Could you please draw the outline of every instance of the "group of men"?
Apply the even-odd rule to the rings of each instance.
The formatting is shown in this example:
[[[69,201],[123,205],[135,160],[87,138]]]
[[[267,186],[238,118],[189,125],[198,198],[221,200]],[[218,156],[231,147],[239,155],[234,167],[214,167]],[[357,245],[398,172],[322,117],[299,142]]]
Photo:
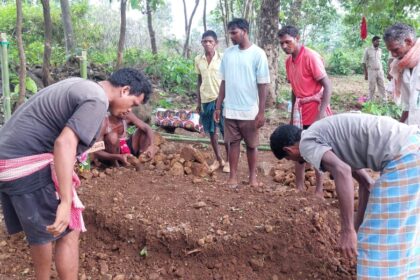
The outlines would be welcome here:
[[[322,196],[322,171],[329,171],[334,178],[339,199],[342,224],[339,244],[345,255],[351,258],[358,255],[357,274],[362,279],[418,279],[420,275],[420,133],[417,127],[405,125],[389,118],[358,114],[343,114],[332,116],[329,106],[331,87],[322,59],[316,52],[301,44],[298,30],[292,26],[284,26],[278,33],[281,48],[289,56],[286,61],[287,78],[291,85],[293,107],[289,125],[278,127],[270,137],[270,144],[275,157],[295,160],[296,187],[303,190],[305,161],[312,164],[317,171],[317,195]],[[37,279],[49,279],[54,243],[56,269],[61,279],[78,279],[78,246],[79,232],[85,230],[81,213],[83,207],[74,190],[80,183],[73,173],[74,159],[101,137],[109,148],[95,155],[104,161],[126,163],[127,157],[121,153],[138,155],[144,151],[153,157],[153,132],[132,114],[131,108],[147,101],[152,91],[150,82],[141,72],[127,67],[113,73],[108,80],[96,83],[78,78],[64,80],[42,90],[19,108],[0,131],[0,197],[8,233],[25,232],[31,251]],[[201,36],[205,54],[195,59],[198,78],[198,110],[205,130],[209,133],[216,159],[211,168],[223,167],[229,174],[227,185],[235,188],[238,184],[238,166],[241,139],[245,141],[249,172],[249,186],[258,187],[256,169],[259,138],[258,131],[264,124],[265,97],[270,79],[266,54],[249,40],[249,24],[243,19],[233,19],[227,26],[233,45],[222,54],[216,51],[217,35],[209,30]],[[395,81],[395,93],[417,101],[420,90],[420,43],[411,27],[397,23],[385,31],[384,41],[395,59],[390,73]],[[224,136],[228,165],[223,159],[217,145],[217,126]],[[353,216],[354,195],[352,176],[359,182],[359,205],[355,220]],[[128,140],[125,136],[127,122],[133,122],[139,129]],[[382,172],[380,177],[375,183],[364,168]],[[410,117],[410,106],[407,111]]]

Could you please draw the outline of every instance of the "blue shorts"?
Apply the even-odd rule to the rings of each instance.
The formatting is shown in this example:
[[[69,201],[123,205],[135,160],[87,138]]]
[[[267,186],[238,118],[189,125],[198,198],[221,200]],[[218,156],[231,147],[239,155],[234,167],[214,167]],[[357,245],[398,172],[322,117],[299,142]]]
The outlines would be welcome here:
[[[12,194],[0,193],[2,207],[6,226],[9,234],[17,233],[23,230],[25,232],[27,240],[30,245],[39,245],[48,243],[59,239],[71,231],[68,227],[61,235],[55,237],[47,231],[46,227],[54,223],[56,215],[56,211],[60,201],[57,197],[55,187],[53,183],[51,183],[30,193],[18,194]]]

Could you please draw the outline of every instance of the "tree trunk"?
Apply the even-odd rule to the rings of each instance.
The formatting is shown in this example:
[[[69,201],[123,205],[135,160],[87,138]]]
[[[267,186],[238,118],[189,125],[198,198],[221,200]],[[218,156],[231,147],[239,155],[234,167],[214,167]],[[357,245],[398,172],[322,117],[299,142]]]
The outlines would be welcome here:
[[[229,45],[229,35],[227,25],[229,21],[228,14],[229,16],[229,12],[227,2],[229,0],[219,0],[219,7],[221,12],[223,24],[225,39],[226,47],[230,46]]]
[[[65,40],[66,54],[67,58],[71,57],[74,53],[74,49],[75,45],[74,40],[74,35],[72,25],[71,16],[71,12],[69,2],[69,0],[60,0],[61,9],[64,32]]]
[[[185,28],[186,32],[186,37],[183,49],[183,57],[188,58],[190,57],[190,53],[189,44],[190,34],[192,22],[193,18],[199,3],[199,0],[195,0],[195,5],[193,10],[190,16],[188,23]],[[185,0],[183,0],[184,6],[184,11],[185,19],[187,18],[186,5]]]
[[[126,8],[127,0],[121,0],[120,12],[121,12],[120,32],[117,55],[117,60],[116,69],[120,69],[122,67],[123,61],[123,54],[125,42],[126,28]]]
[[[245,19],[250,23],[250,19],[251,11],[253,3],[253,0],[243,0],[245,1],[243,10],[242,17]]]
[[[277,33],[279,22],[279,17],[278,17],[280,6],[280,2],[277,0],[262,0],[260,11],[258,18],[258,36],[257,41],[259,46],[264,49],[267,55],[270,73],[270,79],[271,81],[268,94],[267,99],[266,105],[269,107],[275,105],[277,93],[279,89],[278,70],[279,45],[277,37]]]
[[[204,32],[207,31],[206,15],[206,12],[207,0],[204,0],[203,16],[203,24]]]
[[[152,10],[150,6],[150,1],[152,0],[146,0],[146,8],[147,18],[148,28],[151,45],[152,52],[153,54],[157,54],[157,49],[155,32],[153,28],[152,19]]]
[[[19,97],[16,108],[22,104],[23,104],[25,100],[26,86],[26,59],[24,51],[22,36],[22,23],[23,17],[22,4],[22,0],[16,0],[16,10],[17,14],[16,21],[16,29],[17,43],[19,54]]]
[[[288,18],[287,23],[288,25],[292,25],[298,28],[298,25],[300,21],[301,15],[302,0],[294,0],[296,1],[292,1],[290,9],[290,15]]]
[[[52,23],[50,11],[49,0],[41,0],[43,8],[44,28],[44,52],[43,56],[42,77],[43,82],[45,87],[51,84],[52,83],[52,79],[50,73],[50,62],[51,52],[52,30]]]

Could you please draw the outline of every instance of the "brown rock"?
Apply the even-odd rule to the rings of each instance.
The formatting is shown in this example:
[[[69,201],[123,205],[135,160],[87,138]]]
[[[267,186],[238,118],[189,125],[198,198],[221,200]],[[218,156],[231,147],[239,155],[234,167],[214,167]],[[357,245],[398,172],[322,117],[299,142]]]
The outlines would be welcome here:
[[[177,162],[171,167],[170,171],[169,171],[171,175],[176,176],[180,176],[184,174],[184,168],[182,164],[178,162]]]
[[[166,142],[162,144],[160,148],[162,153],[166,155],[173,154],[177,152],[177,148],[176,147],[173,143],[167,142]]]
[[[188,167],[191,168],[192,166],[192,161],[185,161],[184,163],[184,167]]]
[[[93,176],[91,172],[87,170],[85,171],[80,172],[79,176],[82,178],[87,180],[92,178]]]
[[[100,172],[99,175],[100,178],[102,178],[106,177],[106,174],[104,172]]]
[[[112,175],[113,171],[114,170],[110,168],[106,168],[105,170],[105,174],[108,175]]]
[[[189,146],[184,146],[181,151],[180,156],[182,158],[186,161],[192,161],[194,160],[194,156],[195,150],[193,147]]]
[[[91,172],[93,177],[98,177],[99,175],[99,171],[96,169],[92,169]]]
[[[254,258],[250,260],[249,263],[251,267],[254,271],[259,271],[264,267],[264,263],[263,259],[258,259]]]
[[[106,261],[103,260],[99,262],[100,270],[100,274],[103,275],[107,274],[109,270],[108,266],[106,262]],[[112,275],[111,278],[112,280]]]
[[[189,167],[184,167],[184,170],[185,174],[190,175],[192,173],[192,169]]]
[[[205,177],[208,173],[208,169],[207,165],[205,165],[201,163],[193,162],[191,169],[192,169],[192,173],[194,176],[201,177]]]
[[[207,204],[205,202],[201,201],[198,202],[193,204],[193,207],[197,209],[199,209],[207,206]]]
[[[166,142],[166,141],[160,133],[155,132],[154,135],[154,143],[156,146],[160,146],[162,144]]]
[[[116,275],[113,279],[114,280],[125,280],[126,279],[124,274],[118,274],[120,275]]]

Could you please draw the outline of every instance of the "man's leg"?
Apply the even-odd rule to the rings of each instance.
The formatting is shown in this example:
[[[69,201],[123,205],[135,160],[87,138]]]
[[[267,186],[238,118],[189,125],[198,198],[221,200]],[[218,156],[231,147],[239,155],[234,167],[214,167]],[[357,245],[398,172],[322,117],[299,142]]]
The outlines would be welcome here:
[[[249,171],[249,183],[251,187],[258,187],[257,177],[256,172],[257,166],[257,162],[258,152],[257,148],[251,148],[247,147],[247,156]]]
[[[227,144],[229,145],[229,154],[228,156],[230,168],[230,173],[228,183],[230,185],[237,185],[238,183],[237,173],[239,157],[240,153],[240,141],[235,142]]]
[[[215,154],[216,159],[220,162],[222,161],[222,159],[220,155],[219,147],[218,142],[218,135],[216,130],[214,133],[210,133],[210,138],[212,147]]]
[[[305,189],[304,181],[305,177],[305,163],[301,164],[302,163],[295,162],[295,178],[296,186],[299,191],[304,191]]]
[[[52,255],[52,244],[50,241],[49,243],[40,245],[30,245],[30,249],[33,263],[34,263],[35,275],[37,280],[49,280],[50,278],[51,271]]]
[[[315,170],[316,180],[316,187],[315,194],[317,197],[324,198],[323,187],[324,174],[320,172],[317,170]]]
[[[72,231],[56,241],[55,252],[55,261],[58,274],[61,280],[77,280],[78,276],[79,260],[79,239],[80,231]]]
[[[378,91],[381,98],[383,102],[387,102],[387,97],[386,93],[385,88],[384,74],[383,71],[378,71],[377,78]]]
[[[113,132],[106,134],[104,138],[105,147],[105,151],[112,154],[120,154],[119,138],[117,133]],[[112,162],[113,165],[118,166],[119,166],[118,160],[117,162],[116,160]]]
[[[368,70],[368,75],[369,93],[369,101],[373,101],[375,97],[376,82],[376,78],[375,71]]]

